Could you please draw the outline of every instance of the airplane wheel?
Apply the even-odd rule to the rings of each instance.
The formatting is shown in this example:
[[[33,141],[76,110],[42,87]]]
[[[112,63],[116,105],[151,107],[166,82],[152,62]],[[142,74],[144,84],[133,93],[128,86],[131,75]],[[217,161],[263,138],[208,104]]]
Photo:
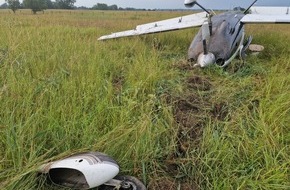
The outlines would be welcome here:
[[[132,176],[116,176],[114,179],[123,181],[122,182],[122,184],[119,190],[146,190],[146,188],[144,184],[138,179]],[[114,187],[102,185],[102,186],[99,187],[98,190],[113,190],[117,187]]]

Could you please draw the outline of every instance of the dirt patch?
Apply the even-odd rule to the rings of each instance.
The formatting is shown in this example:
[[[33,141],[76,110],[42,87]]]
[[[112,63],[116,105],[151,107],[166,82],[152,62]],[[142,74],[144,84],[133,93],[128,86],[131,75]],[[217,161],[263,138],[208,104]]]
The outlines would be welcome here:
[[[198,76],[191,76],[184,80],[184,85],[185,89],[183,94],[179,97],[176,97],[173,104],[174,106],[174,118],[179,127],[180,133],[185,134],[193,141],[198,141],[199,137],[202,135],[201,130],[205,122],[206,116],[211,107],[211,104],[207,95],[198,92],[205,91],[209,91],[212,86],[209,80],[205,78]]]
[[[204,127],[208,118],[207,117],[210,113],[212,106],[208,93],[212,89],[212,85],[209,79],[201,76],[194,75],[183,79],[183,93],[174,96],[167,92],[166,97],[167,103],[173,106],[174,119],[177,127],[176,146],[176,151],[164,158],[163,170],[171,177],[170,179],[153,181],[149,189],[161,189],[159,190],[168,189],[199,189],[197,185],[192,185],[196,182],[192,179],[182,178],[175,178],[184,172],[182,168],[190,162],[190,165],[194,164],[194,158],[188,158],[189,153],[199,147],[202,139]],[[200,93],[201,91],[207,93]]]
[[[201,189],[199,186],[200,177],[198,174],[189,178],[187,176],[187,172],[191,173],[194,166],[199,164],[199,157],[195,158],[193,152],[199,151],[203,136],[203,132],[205,127],[209,121],[225,121],[230,119],[230,106],[228,102],[219,100],[214,98],[216,91],[210,78],[202,73],[202,71],[196,70],[186,61],[179,61],[173,66],[178,69],[186,76],[183,80],[181,93],[177,94],[174,92],[167,92],[161,95],[169,105],[173,107],[173,115],[177,130],[177,134],[175,138],[176,146],[175,151],[171,153],[162,159],[162,170],[160,171],[167,173],[166,177],[160,177],[150,179],[150,184],[148,184],[148,189],[168,190],[172,189],[193,190],[197,190]]]
[[[186,153],[190,150],[193,145],[198,146],[200,140],[202,135],[202,127],[204,124],[204,117],[206,114],[204,107],[204,103],[200,101],[202,101],[201,97],[197,96],[194,91],[183,97],[177,97],[174,103],[174,119],[178,126],[177,145],[178,157],[182,157],[186,155]]]
[[[175,108],[179,111],[189,111],[193,112],[191,111],[195,112],[193,111],[197,112],[199,110],[198,106],[193,103],[195,102],[191,102],[190,99],[196,100],[196,98],[194,97],[187,97],[184,99],[178,99],[175,103]]]
[[[226,101],[218,102],[211,97],[215,95],[215,89],[211,80],[207,76],[203,76],[197,71],[193,71],[191,64],[181,61],[174,65],[188,76],[184,78],[182,86],[183,86],[183,90],[180,94],[172,96],[170,92],[166,94],[167,103],[173,106],[174,119],[177,127],[176,146],[176,151],[164,158],[164,171],[171,177],[158,179],[153,179],[149,184],[148,189],[158,189],[162,190],[167,189],[188,189],[195,190],[200,189],[198,185],[198,179],[188,179],[187,177],[177,178],[183,173],[182,168],[188,165],[193,165],[198,164],[198,159],[189,157],[192,151],[198,151],[203,135],[204,128],[209,120],[218,120],[223,121],[229,119],[229,105]]]

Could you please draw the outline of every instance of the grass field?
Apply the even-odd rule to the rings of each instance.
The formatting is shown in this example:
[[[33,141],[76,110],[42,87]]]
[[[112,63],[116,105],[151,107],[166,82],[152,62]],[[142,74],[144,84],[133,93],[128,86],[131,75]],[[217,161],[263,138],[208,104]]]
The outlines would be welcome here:
[[[36,171],[41,164],[82,151],[100,151],[108,154],[118,161],[121,167],[121,174],[136,176],[145,183],[149,190],[176,189],[290,189],[290,25],[248,25],[246,31],[254,37],[253,43],[265,45],[265,50],[257,56],[248,56],[244,63],[236,59],[225,71],[214,66],[204,69],[192,68],[186,61],[187,49],[198,28],[159,34],[101,42],[96,39],[105,34],[132,28],[139,24],[186,14],[186,12],[118,12],[84,11],[48,11],[35,15],[25,9],[14,14],[6,10],[0,10],[0,186],[3,190],[57,189],[46,184],[41,178],[36,176]]]

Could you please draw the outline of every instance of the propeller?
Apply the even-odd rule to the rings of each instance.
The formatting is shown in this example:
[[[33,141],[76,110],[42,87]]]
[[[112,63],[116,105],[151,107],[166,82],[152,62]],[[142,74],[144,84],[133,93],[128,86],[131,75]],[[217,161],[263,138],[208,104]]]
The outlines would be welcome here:
[[[197,64],[194,65],[195,68],[197,66],[204,67],[215,63],[215,55],[213,53],[209,52],[208,47],[209,41],[211,34],[210,23],[211,21],[209,20],[204,22],[201,28],[202,36],[203,49],[203,53],[202,53],[199,55],[197,60]]]
[[[212,53],[208,51],[208,43],[210,38],[212,34],[212,22],[211,20],[212,14],[202,6],[195,0],[185,0],[184,3],[184,5],[188,8],[192,7],[196,4],[197,5],[206,12],[208,13],[208,21],[204,22],[201,29],[202,29],[202,38],[203,50],[203,54],[200,54],[198,57],[197,64],[194,65],[194,67],[198,66],[203,67],[214,63],[215,61],[215,55]]]

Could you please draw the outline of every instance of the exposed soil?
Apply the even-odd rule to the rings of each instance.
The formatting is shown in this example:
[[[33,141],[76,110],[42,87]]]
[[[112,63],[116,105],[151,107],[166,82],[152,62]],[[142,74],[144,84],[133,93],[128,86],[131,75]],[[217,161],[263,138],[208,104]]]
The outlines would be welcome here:
[[[179,144],[178,145],[178,149],[181,154],[185,154],[190,146],[188,145],[193,145],[198,146],[200,140],[202,136],[202,129],[205,123],[206,119],[206,115],[208,115],[208,111],[211,107],[208,96],[202,95],[197,92],[206,92],[211,90],[212,86],[210,82],[207,78],[195,75],[189,77],[184,80],[184,88],[185,93],[184,93],[178,97],[176,97],[173,103],[174,107],[174,118],[179,128],[178,140]]]
[[[200,76],[194,73],[197,73],[191,70],[194,68],[184,61],[179,61],[175,66],[179,69],[189,74],[189,77],[186,77],[183,84],[184,92],[181,94],[175,96],[171,95],[168,99],[168,103],[174,107],[174,117],[178,131],[176,142],[176,151],[167,157],[164,162],[164,169],[170,177],[151,180],[148,189],[169,190],[177,189],[188,190],[186,189],[195,190],[200,189],[194,179],[178,178],[180,168],[187,164],[188,164],[187,158],[190,151],[199,149],[204,127],[208,119],[215,120],[226,120],[229,114],[227,102],[211,102],[214,101],[210,98],[214,93],[214,89],[211,81],[205,76]],[[190,158],[191,162],[195,158]],[[189,163],[191,164],[199,164],[197,163]]]

